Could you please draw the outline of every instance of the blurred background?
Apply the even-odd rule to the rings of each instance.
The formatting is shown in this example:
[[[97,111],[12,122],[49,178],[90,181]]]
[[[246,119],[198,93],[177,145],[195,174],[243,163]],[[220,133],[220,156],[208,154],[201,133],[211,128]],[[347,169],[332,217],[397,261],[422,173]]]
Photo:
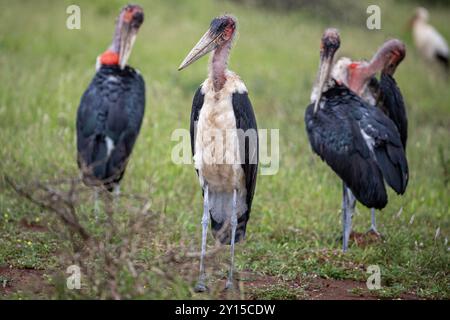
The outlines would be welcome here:
[[[239,18],[238,35],[228,67],[239,74],[247,86],[260,128],[280,129],[280,171],[274,176],[259,176],[246,242],[237,247],[236,260],[241,289],[238,298],[308,299],[325,298],[338,291],[336,298],[450,298],[450,264],[448,239],[450,228],[449,190],[450,168],[450,85],[440,68],[423,60],[415,49],[409,24],[417,5],[429,9],[431,23],[449,41],[450,6],[447,0],[436,1],[232,0],[208,1],[142,0],[137,2],[144,8],[145,20],[128,63],[140,71],[146,81],[147,99],[145,119],[122,185],[123,193],[137,195],[150,203],[152,227],[136,231],[141,240],[128,259],[135,266],[131,269],[118,262],[112,272],[98,256],[80,253],[78,237],[70,234],[53,213],[27,201],[12,190],[5,177],[10,175],[18,185],[26,186],[35,181],[51,181],[78,176],[75,141],[75,117],[80,98],[95,73],[95,60],[111,43],[115,19],[125,2],[117,0],[75,1],[81,9],[81,30],[68,30],[66,8],[74,1],[0,1],[0,285],[0,297],[5,298],[181,298],[225,297],[218,289],[203,297],[192,292],[199,262],[187,253],[200,249],[202,202],[197,177],[191,165],[174,165],[171,160],[173,129],[188,128],[192,97],[207,75],[207,58],[182,72],[177,71],[178,65],[207,29],[212,18],[230,12]],[[409,118],[409,139],[407,153],[410,169],[410,183],[403,198],[389,192],[389,204],[378,216],[378,229],[384,236],[382,241],[352,245],[347,255],[340,253],[340,232],[341,182],[334,173],[311,152],[304,127],[304,114],[318,67],[320,38],[324,29],[331,26],[341,31],[340,56],[367,60],[385,40],[395,37],[406,43],[408,55],[396,71],[396,79],[404,97]],[[83,272],[92,272],[80,291],[66,290],[64,282],[66,267],[81,257],[87,262]],[[102,238],[107,226],[92,219],[92,199],[88,197],[76,207],[84,218],[80,222],[95,238]],[[215,280],[226,276],[228,252],[226,248],[216,252],[207,263],[213,289]],[[382,269],[382,290],[368,293],[365,287],[366,267],[374,263]],[[374,3],[381,8],[381,30],[368,30],[366,8]],[[133,201],[114,214],[119,227],[126,234],[131,211],[126,206],[141,207],[143,202]],[[360,205],[354,219],[354,229],[364,233],[369,227],[370,211]],[[126,245],[118,232],[107,247],[112,256]]]

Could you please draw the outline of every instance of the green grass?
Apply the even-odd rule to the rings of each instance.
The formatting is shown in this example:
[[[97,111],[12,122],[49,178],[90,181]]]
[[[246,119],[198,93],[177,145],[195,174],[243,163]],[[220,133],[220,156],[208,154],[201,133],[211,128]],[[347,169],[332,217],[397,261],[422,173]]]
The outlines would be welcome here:
[[[278,285],[273,285],[266,287],[256,289],[253,293],[256,299],[269,300],[293,300],[305,298],[304,292],[300,289],[294,289],[289,287],[282,284],[276,284]]]
[[[411,292],[423,298],[450,298],[450,250],[445,240],[450,230],[449,190],[448,179],[450,152],[450,85],[419,59],[406,26],[415,5],[408,2],[378,1],[382,11],[382,31],[370,31],[354,22],[347,24],[338,17],[317,19],[307,11],[275,12],[223,1],[159,1],[141,1],[146,17],[129,63],[144,75],[147,86],[147,107],[142,129],[122,184],[124,192],[144,195],[152,200],[152,210],[164,216],[165,224],[148,247],[143,248],[139,258],[145,271],[146,263],[182,242],[198,250],[200,244],[201,196],[195,172],[190,165],[176,165],[171,162],[171,132],[177,128],[188,128],[192,95],[206,76],[207,58],[178,73],[177,66],[207,28],[212,17],[229,11],[239,18],[239,35],[232,53],[230,68],[241,76],[249,90],[259,127],[280,129],[280,170],[275,176],[259,176],[246,243],[237,246],[237,270],[248,270],[285,279],[292,279],[316,275],[328,278],[366,280],[365,268],[376,263],[382,270],[382,297],[395,297],[404,292]],[[318,64],[319,38],[327,26],[339,27],[342,40],[340,54],[357,58],[368,58],[385,39],[396,36],[407,43],[407,58],[398,69],[396,77],[407,104],[410,126],[407,152],[410,168],[410,182],[405,196],[401,197],[389,192],[389,205],[378,215],[379,230],[385,235],[385,241],[361,248],[353,245],[345,256],[339,252],[341,183],[334,173],[311,152],[306,136],[303,119]],[[7,31],[0,34],[0,173],[14,175],[19,182],[26,183],[30,179],[53,179],[78,175],[75,148],[75,116],[80,97],[95,72],[95,58],[110,44],[114,20],[123,1],[78,1],[82,14],[82,30],[67,30],[65,9],[71,1],[0,1],[0,29]],[[58,264],[59,248],[67,246],[67,239],[56,236],[56,232],[32,232],[20,226],[22,217],[32,221],[37,218],[53,227],[52,216],[18,197],[1,177],[0,184],[0,267],[31,268],[64,272],[66,267]],[[192,298],[191,283],[180,276],[154,295],[141,294],[145,298]],[[450,40],[450,7],[430,8],[432,23]],[[359,205],[353,228],[362,232],[369,228],[370,211]],[[257,295],[268,298],[299,298],[299,293],[286,288],[270,289]],[[157,276],[149,271],[150,284],[157,283]],[[88,227],[94,232],[101,232],[92,221]],[[120,291],[129,290],[125,276]],[[353,14],[365,16],[365,6],[361,4],[361,11]],[[226,262],[227,255],[223,253],[221,261]],[[441,234],[434,239],[438,226]]]

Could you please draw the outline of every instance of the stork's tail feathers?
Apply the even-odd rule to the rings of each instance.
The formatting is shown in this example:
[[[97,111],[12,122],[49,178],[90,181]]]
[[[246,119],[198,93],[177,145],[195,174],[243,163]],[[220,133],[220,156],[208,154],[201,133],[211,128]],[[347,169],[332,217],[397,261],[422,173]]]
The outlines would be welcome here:
[[[105,139],[105,135],[101,134],[97,134],[90,140],[88,147],[85,148],[84,153],[79,153],[77,161],[82,173],[82,181],[88,186],[99,186],[103,185],[110,193],[114,190],[114,186],[121,180],[125,170],[126,162],[122,164],[112,163],[111,158],[108,153],[108,147]]]
[[[223,245],[230,245],[231,241],[231,226],[229,221],[223,222],[216,222],[211,215],[211,228],[213,237],[217,240]],[[235,244],[245,239],[246,232],[247,218],[247,213],[239,217],[235,237]]]
[[[447,73],[450,71],[449,57],[448,56],[437,53],[436,56],[436,57],[439,62],[445,69]]]
[[[238,192],[236,200],[236,208],[233,207],[233,192],[224,192],[222,191],[216,192],[210,189],[209,194],[209,204],[211,223],[212,235],[222,244],[231,244],[231,235],[232,231],[231,220],[233,210],[236,210],[237,222],[235,237],[235,242],[237,243],[245,238],[246,228],[247,222],[249,218],[249,209],[247,205],[245,195]]]
[[[402,147],[398,147],[390,145],[387,145],[385,151],[376,150],[375,152],[379,166],[387,183],[392,187],[397,194],[404,194],[408,183],[408,166],[404,151]]]
[[[78,165],[81,170],[84,183],[89,186],[93,186],[101,184],[100,180],[105,176],[107,168],[107,147],[103,135],[99,134],[93,137],[89,142],[89,143],[83,151],[78,154]]]

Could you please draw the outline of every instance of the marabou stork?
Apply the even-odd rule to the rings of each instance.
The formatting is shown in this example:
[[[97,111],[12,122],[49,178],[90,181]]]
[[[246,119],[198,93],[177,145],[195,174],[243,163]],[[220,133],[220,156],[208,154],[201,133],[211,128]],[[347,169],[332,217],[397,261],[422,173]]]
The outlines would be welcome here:
[[[406,149],[407,133],[407,119],[406,110],[402,95],[393,76],[397,67],[405,57],[406,52],[405,45],[399,40],[393,39],[385,42],[376,53],[370,62],[362,61],[353,61],[348,58],[342,58],[338,60],[332,71],[332,75],[337,82],[346,86],[363,99],[367,103],[379,107],[395,124],[399,132],[401,141],[404,149]],[[375,213],[375,209],[371,208],[371,226],[370,231],[379,236],[376,226]],[[374,76],[381,70],[380,81]]]
[[[340,45],[340,38],[337,29],[327,29],[322,36],[318,77],[311,94],[311,103],[307,108],[305,114],[305,123],[308,136],[313,151],[321,157],[343,181],[343,252],[347,251],[351,226],[352,212],[355,198],[367,207],[381,209],[387,205],[387,195],[384,181],[398,193],[404,193],[408,180],[408,165],[398,131],[395,125],[380,109],[368,104],[356,94],[345,86],[337,81],[334,76],[330,77],[334,55]]]
[[[123,175],[141,126],[145,107],[145,84],[141,75],[127,64],[138,31],[144,19],[143,9],[136,5],[126,5],[121,11],[117,20],[112,44],[97,60],[97,71],[89,86],[83,95],[78,109],[76,122],[77,136],[78,165],[81,171],[83,180],[86,185],[95,187],[95,211],[97,216],[97,197],[98,187],[105,186],[108,191],[115,191],[117,197],[119,190],[119,183]]]
[[[206,292],[204,262],[208,227],[210,217],[213,236],[222,244],[229,244],[231,248],[231,258],[229,274],[226,285],[227,289],[233,289],[234,245],[245,238],[246,227],[249,217],[256,184],[258,161],[258,137],[256,120],[246,87],[238,75],[227,69],[229,53],[236,33],[237,19],[229,14],[213,19],[208,30],[186,57],[179,67],[180,71],[201,57],[212,51],[208,77],[197,90],[193,100],[190,123],[191,146],[195,167],[203,193],[204,201],[202,223],[202,241],[199,279],[194,291]]]
[[[421,7],[416,9],[415,14],[412,19],[412,25],[413,37],[415,45],[422,57],[431,62],[436,62],[442,65],[448,73],[450,69],[449,60],[449,48],[447,42],[443,37],[432,25],[428,24],[429,14],[425,8]]]

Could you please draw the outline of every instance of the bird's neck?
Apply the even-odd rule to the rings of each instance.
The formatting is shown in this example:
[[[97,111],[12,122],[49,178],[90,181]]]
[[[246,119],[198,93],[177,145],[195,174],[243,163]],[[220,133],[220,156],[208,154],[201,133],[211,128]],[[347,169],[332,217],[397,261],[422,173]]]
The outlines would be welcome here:
[[[423,26],[428,24],[428,21],[423,19],[415,19],[413,22],[413,27],[416,26]]]
[[[231,47],[231,41],[227,41],[225,44],[215,49],[211,56],[210,65],[210,71],[209,69],[210,77],[213,82],[214,89],[216,92],[220,91],[223,87],[226,81],[226,70],[227,68],[229,55]]]
[[[112,42],[108,49],[103,53],[100,56],[100,64],[103,65],[119,65],[120,40],[120,21],[119,21],[116,26],[116,27]]]
[[[369,77],[379,72],[379,71],[383,71],[392,75],[394,73],[398,63],[402,61],[403,57],[397,57],[396,60],[392,60],[390,52],[393,49],[389,46],[383,46],[375,55],[370,62],[368,68],[366,68]],[[394,62],[396,64],[391,66]]]

